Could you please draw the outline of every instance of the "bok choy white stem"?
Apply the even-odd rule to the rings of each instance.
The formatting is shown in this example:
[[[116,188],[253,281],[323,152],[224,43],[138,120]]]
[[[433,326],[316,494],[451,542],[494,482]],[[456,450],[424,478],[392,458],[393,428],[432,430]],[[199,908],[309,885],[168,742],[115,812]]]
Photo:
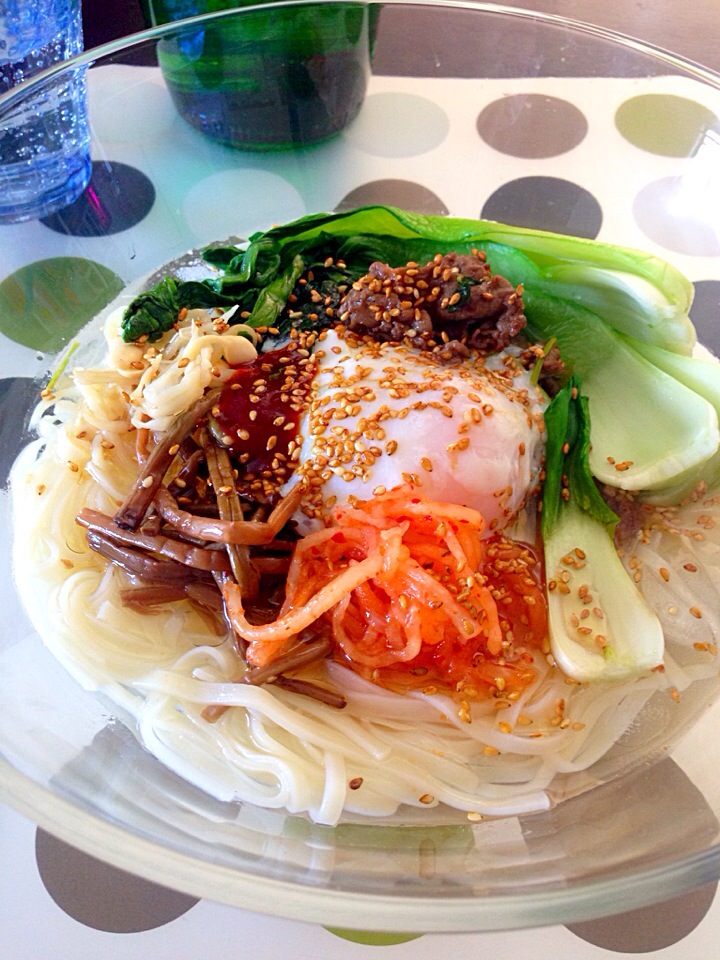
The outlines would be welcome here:
[[[663,662],[664,639],[661,625],[623,566],[615,548],[613,530],[618,518],[600,496],[589,468],[590,424],[587,399],[579,395],[577,380],[572,381],[555,397],[545,414],[547,431],[546,478],[543,493],[542,528],[545,556],[551,650],[556,662],[566,675],[581,682],[591,682],[624,679],[652,669]]]

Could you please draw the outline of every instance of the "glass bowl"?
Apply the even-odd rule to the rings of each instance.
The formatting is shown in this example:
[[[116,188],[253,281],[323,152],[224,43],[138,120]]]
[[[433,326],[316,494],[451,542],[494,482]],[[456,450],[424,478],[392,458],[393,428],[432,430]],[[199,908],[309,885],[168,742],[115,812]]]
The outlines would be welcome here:
[[[47,373],[78,330],[128,286],[139,284],[166,264],[187,262],[188,251],[310,213],[382,202],[421,212],[493,219],[634,246],[673,261],[696,285],[692,317],[707,348],[720,350],[720,77],[668,53],[584,23],[489,4],[419,1],[352,5],[362,24],[348,52],[309,96],[329,99],[350,70],[352,91],[330,106],[323,127],[298,118],[297,78],[266,107],[284,133],[254,138],[259,121],[239,133],[232,125],[244,103],[216,112],[173,76],[173,57],[193,63],[205,32],[229,36],[256,13],[231,11],[159,28],[103,46],[49,71],[49,78],[70,70],[85,72],[93,159],[93,179],[78,202],[42,220],[0,226],[0,410],[3,524],[0,737],[0,797],[49,831],[110,863],[181,891],[267,913],[357,929],[422,932],[503,929],[587,919],[665,899],[720,877],[720,706],[682,706],[687,730],[677,739],[646,716],[647,752],[604,783],[601,769],[552,796],[552,807],[544,813],[478,821],[436,809],[374,821],[352,818],[332,828],[281,812],[214,800],[166,769],[141,747],[116,710],[75,683],[43,647],[13,586],[8,470],[28,437],[27,422]],[[339,43],[331,30],[299,59],[320,73]],[[44,82],[41,78],[0,99],[0,122]],[[306,13],[302,3],[266,7],[280,18]],[[262,56],[276,55],[256,37]]]

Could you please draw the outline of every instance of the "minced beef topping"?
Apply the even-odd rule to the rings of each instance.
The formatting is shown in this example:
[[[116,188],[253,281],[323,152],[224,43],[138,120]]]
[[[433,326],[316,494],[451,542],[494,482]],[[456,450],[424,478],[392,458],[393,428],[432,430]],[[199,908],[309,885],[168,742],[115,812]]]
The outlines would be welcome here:
[[[502,351],[526,324],[520,287],[516,288],[504,278],[492,273],[481,251],[466,255],[454,253],[436,256],[424,265],[410,263],[400,268],[377,262],[372,263],[366,276],[354,283],[340,304],[337,317],[352,333],[370,335],[379,341],[408,342],[419,349],[432,350],[446,360],[463,359],[473,350],[486,354]]]

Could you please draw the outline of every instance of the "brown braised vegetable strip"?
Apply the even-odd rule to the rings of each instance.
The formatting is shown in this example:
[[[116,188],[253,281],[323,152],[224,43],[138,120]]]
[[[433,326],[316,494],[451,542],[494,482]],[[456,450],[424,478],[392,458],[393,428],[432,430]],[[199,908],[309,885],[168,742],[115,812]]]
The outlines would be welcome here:
[[[167,584],[155,584],[124,588],[119,591],[120,599],[124,605],[136,609],[182,600],[186,597],[186,585],[182,583],[169,583]]]
[[[291,554],[296,546],[296,541],[274,539],[269,547],[276,553],[281,553]],[[258,553],[258,559],[265,555],[262,553]]]
[[[155,497],[156,508],[168,525],[189,536],[204,540],[215,542],[244,544],[250,546],[266,545],[271,543],[296,510],[303,496],[304,488],[302,483],[298,483],[292,489],[276,506],[266,521],[230,521],[217,518],[197,516],[181,509],[164,485],[159,488]]]
[[[185,594],[191,599],[201,604],[211,610],[221,618],[223,618],[224,608],[222,597],[216,585],[198,581],[185,585]]]
[[[274,530],[276,534],[280,532],[286,524],[291,518],[302,501],[305,490],[305,482],[299,481],[295,485],[277,504],[270,514],[266,522]]]
[[[201,444],[204,451],[210,479],[215,493],[220,519],[232,522],[244,521],[244,513],[235,485],[235,477],[229,455],[227,450],[218,447],[205,429],[201,435]],[[243,597],[251,600],[257,596],[259,584],[259,577],[250,560],[249,547],[245,545],[227,543],[226,548],[232,571],[239,586]]]
[[[77,516],[76,521],[90,532],[111,540],[115,543],[158,555],[193,568],[209,571],[229,571],[229,563],[226,555],[216,549],[207,549],[158,535],[149,535],[142,531],[134,532],[121,529],[116,526],[112,518],[98,511],[84,507]]]
[[[162,519],[157,513],[153,512],[148,514],[139,529],[140,532],[149,536],[159,536],[162,528]],[[119,530],[113,520],[112,523],[115,530]]]
[[[152,584],[138,587],[131,587],[120,590],[120,598],[125,606],[145,614],[152,612],[148,608],[172,602],[187,600],[216,636],[223,637],[227,634],[227,626],[224,619],[221,597],[214,586],[209,583],[197,582],[191,583]]]
[[[87,540],[89,547],[126,571],[140,578],[154,583],[181,582],[188,582],[194,579],[207,579],[210,575],[205,571],[196,569],[171,560],[156,560],[143,551],[139,551],[127,546],[118,544],[113,542],[100,533],[88,531]]]
[[[196,582],[185,585],[185,592],[188,599],[194,606],[197,612],[209,620],[216,635],[225,637],[228,632],[228,626],[225,616],[223,600],[215,584]]]
[[[282,674],[296,670],[325,658],[330,653],[332,646],[329,636],[320,636],[308,642],[300,642],[295,644],[270,664],[261,668],[252,668],[242,677],[242,682],[256,685],[273,681]]]
[[[139,474],[124,501],[115,515],[116,524],[125,529],[136,530],[153,501],[167,471],[177,454],[180,445],[196,426],[199,420],[209,412],[216,403],[220,395],[220,388],[207,392],[201,400],[177,419],[171,428],[165,433],[154,447],[148,458],[142,463]]]
[[[284,676],[285,672],[296,670],[325,658],[331,650],[331,643],[329,637],[320,637],[310,642],[297,644],[274,662],[266,667],[250,670],[236,682],[252,685],[260,685],[266,683],[284,686],[291,678],[296,684],[291,688],[296,692],[340,708],[346,706],[346,701],[338,694],[314,683]],[[202,710],[202,717],[210,722],[217,720],[229,707],[225,705],[211,705]]]
[[[122,588],[119,592],[121,600],[127,605],[142,607],[151,606],[181,600],[186,598],[204,606],[215,614],[222,618],[223,614],[223,607],[222,598],[216,587],[208,581],[194,581],[189,583],[152,584],[135,587]]]
[[[274,575],[279,576],[287,574],[289,570],[291,561],[289,557],[259,556],[251,558],[252,565],[259,575]]]
[[[303,668],[324,659],[331,653],[332,643],[329,634],[322,634],[313,638],[312,634],[308,632],[309,639],[300,641],[280,655],[273,663],[262,668],[253,668],[245,675],[244,682],[255,685],[273,681],[281,676]]]
[[[339,709],[343,709],[347,704],[346,698],[337,692],[314,683],[297,678],[284,676],[280,676],[273,682],[279,687],[310,698]]]
[[[185,461],[182,467],[169,485],[171,492],[176,496],[184,495],[186,490],[194,484],[198,471],[198,469],[204,458],[204,453],[202,449],[198,448],[193,451]]]

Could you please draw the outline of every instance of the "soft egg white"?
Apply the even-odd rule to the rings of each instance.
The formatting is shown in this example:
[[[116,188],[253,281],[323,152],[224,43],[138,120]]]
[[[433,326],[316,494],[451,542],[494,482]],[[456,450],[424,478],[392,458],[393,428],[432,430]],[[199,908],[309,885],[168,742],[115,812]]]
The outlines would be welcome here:
[[[297,470],[283,492],[303,477],[308,484],[308,493],[296,520],[300,534],[308,533],[328,520],[335,505],[355,498],[364,499],[407,482],[416,485],[426,497],[473,507],[484,515],[488,531],[503,529],[514,520],[537,482],[544,441],[544,394],[532,384],[529,373],[509,353],[474,358],[455,364],[442,363],[437,357],[403,345],[362,341],[330,331],[316,347],[318,368],[310,403],[300,423],[301,442]]]

